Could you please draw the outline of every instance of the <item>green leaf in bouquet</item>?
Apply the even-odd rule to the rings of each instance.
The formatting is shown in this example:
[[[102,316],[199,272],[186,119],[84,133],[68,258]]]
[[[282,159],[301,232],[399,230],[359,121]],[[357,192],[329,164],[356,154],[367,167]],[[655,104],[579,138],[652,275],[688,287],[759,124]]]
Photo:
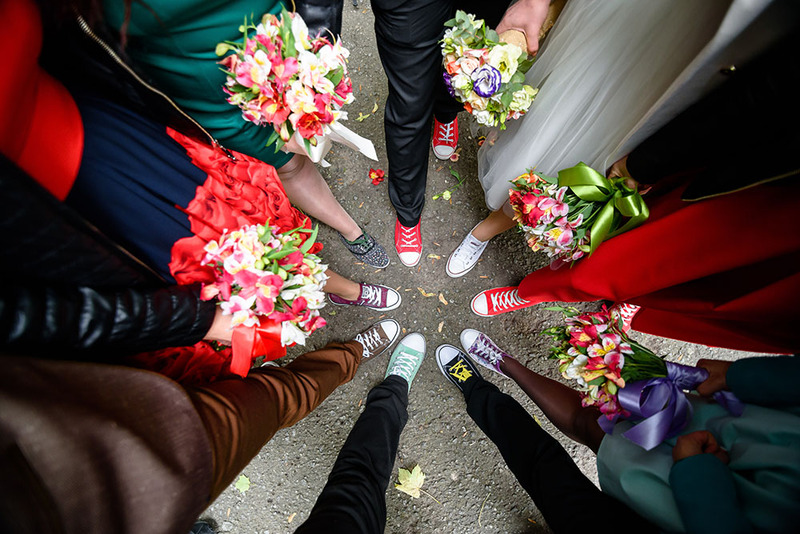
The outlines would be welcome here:
[[[302,245],[299,250],[304,254],[306,254],[314,244],[316,240],[319,226],[315,226],[311,234]]]
[[[271,133],[268,137],[266,143],[267,147],[268,146],[276,142],[276,141],[280,139],[279,133],[273,129]]]
[[[271,260],[279,260],[284,258],[290,254],[299,250],[295,247],[288,246],[284,246],[282,249],[276,250],[267,255],[266,257]]]
[[[518,72],[527,73],[530,69],[534,63],[537,57],[525,56],[521,56],[521,57],[518,63]]]
[[[523,84],[525,80],[525,74],[517,70],[512,76],[509,82],[510,83],[516,83]]]
[[[456,22],[469,24],[469,19],[467,13],[461,10],[457,10],[456,13],[455,18]]]
[[[501,98],[501,102],[504,108],[508,108],[513,100],[513,93],[511,92],[506,92],[502,94]]]
[[[486,29],[484,39],[488,41],[490,41],[494,44],[496,44],[500,42],[500,40],[499,36],[495,30],[491,29]]]
[[[339,67],[329,75],[328,79],[331,81],[334,87],[338,85],[344,77],[344,67]]]
[[[589,386],[599,386],[603,384],[607,379],[603,375],[592,380],[587,382],[588,387]]]

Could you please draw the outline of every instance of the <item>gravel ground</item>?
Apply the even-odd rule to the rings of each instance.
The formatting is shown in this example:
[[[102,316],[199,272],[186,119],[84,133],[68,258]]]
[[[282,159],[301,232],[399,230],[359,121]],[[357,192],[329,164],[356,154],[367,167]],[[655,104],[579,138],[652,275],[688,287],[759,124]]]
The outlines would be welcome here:
[[[427,357],[410,391],[409,420],[402,435],[394,471],[419,464],[426,475],[424,489],[432,495],[414,499],[390,487],[386,492],[388,515],[386,533],[549,532],[543,518],[504,463],[497,450],[466,414],[463,397],[439,372],[432,353],[440,343],[458,344],[459,331],[468,327],[481,329],[532,370],[557,378],[553,363],[543,358],[549,342],[537,332],[557,324],[558,315],[539,306],[489,319],[473,316],[468,305],[475,293],[490,287],[516,284],[525,274],[548,263],[543,256],[528,252],[522,239],[512,231],[492,241],[476,269],[461,279],[450,279],[445,273],[445,260],[467,232],[488,213],[477,178],[476,144],[462,115],[459,162],[442,163],[431,155],[426,205],[422,221],[424,250],[420,268],[404,268],[392,250],[394,217],[385,183],[374,187],[366,177],[370,167],[388,170],[383,131],[383,108],[388,90],[375,43],[373,16],[368,3],[362,0],[358,7],[345,3],[343,39],[351,51],[350,64],[356,99],[349,109],[350,120],[347,126],[375,143],[380,161],[376,163],[344,147],[334,147],[327,157],[332,166],[322,171],[334,193],[354,218],[387,248],[393,263],[382,272],[357,263],[328,227],[321,230],[325,259],[336,271],[355,280],[382,283],[399,289],[404,299],[402,306],[386,315],[397,320],[405,330],[423,332],[428,342]],[[243,471],[251,486],[244,494],[231,485],[202,516],[216,525],[218,532],[250,534],[280,534],[293,532],[307,517],[352,426],[362,409],[369,390],[382,380],[388,357],[362,365],[353,381],[340,387],[315,412],[293,427],[279,431]],[[306,350],[318,349],[331,340],[348,339],[383,316],[366,308],[325,308],[324,313],[330,325],[314,334],[307,349],[291,348],[286,362]],[[495,375],[487,377],[536,416],[546,430],[558,438],[585,474],[597,482],[594,454],[560,434],[514,383]],[[701,357],[736,358],[741,354],[642,335],[634,336],[677,362],[692,363]],[[430,197],[456,184],[449,168],[467,179],[448,202]],[[361,114],[371,115],[360,123],[353,120]],[[418,288],[437,296],[425,298]],[[436,298],[441,294],[447,305]]]

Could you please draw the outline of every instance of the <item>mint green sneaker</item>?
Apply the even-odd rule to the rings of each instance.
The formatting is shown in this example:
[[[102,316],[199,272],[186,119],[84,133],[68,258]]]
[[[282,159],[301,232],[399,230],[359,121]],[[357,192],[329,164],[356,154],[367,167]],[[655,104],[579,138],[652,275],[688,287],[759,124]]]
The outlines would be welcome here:
[[[411,384],[416,374],[420,367],[425,354],[426,346],[425,338],[419,333],[411,333],[404,337],[398,344],[392,354],[386,373],[385,378],[391,375],[395,375],[405,379],[410,390]]]

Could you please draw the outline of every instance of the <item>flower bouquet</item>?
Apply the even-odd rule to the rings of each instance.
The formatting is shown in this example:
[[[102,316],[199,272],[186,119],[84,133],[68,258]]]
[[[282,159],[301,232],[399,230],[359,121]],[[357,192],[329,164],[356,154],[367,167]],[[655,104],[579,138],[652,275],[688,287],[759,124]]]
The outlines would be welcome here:
[[[211,240],[204,248],[206,255],[200,264],[212,266],[215,281],[202,284],[201,300],[219,299],[223,315],[232,315],[232,355],[231,371],[242,376],[246,375],[253,355],[269,355],[271,360],[285,355],[285,346],[297,343],[304,345],[307,337],[326,322],[318,313],[325,304],[322,289],[327,278],[325,271],[327,266],[320,263],[320,258],[308,252],[315,243],[317,229],[298,228],[282,233],[268,224],[246,226],[231,232],[224,232],[218,240]]]
[[[692,407],[682,390],[692,390],[708,378],[707,370],[665,361],[650,350],[630,339],[622,330],[622,317],[603,306],[600,311],[583,313],[574,308],[551,307],[546,309],[563,312],[565,325],[547,329],[543,333],[555,339],[549,358],[559,360],[559,370],[563,377],[577,382],[583,406],[597,406],[602,413],[598,422],[605,432],[611,434],[618,419],[627,419],[637,423],[622,435],[649,451],[664,440],[678,434],[692,419]],[[741,414],[742,404],[729,392],[718,392],[714,398],[736,416]]]
[[[466,110],[473,115],[479,124],[504,129],[506,120],[519,118],[527,112],[539,89],[523,84],[526,74],[535,60],[528,57],[526,52],[514,44],[501,43],[496,31],[487,28],[483,20],[475,20],[474,15],[458,10],[455,18],[445,22],[446,29],[442,42],[443,63],[445,71],[442,75],[451,95],[463,104]]]
[[[276,144],[276,150],[286,147],[292,151],[308,155],[314,162],[320,162],[331,146],[331,141],[341,142],[377,161],[373,144],[338,123],[348,117],[341,107],[354,101],[352,84],[345,62],[350,53],[339,41],[322,36],[309,38],[307,27],[301,16],[283,9],[279,17],[268,13],[263,16],[259,24],[245,23],[240,28],[243,33],[243,42],[226,41],[217,45],[216,52],[219,56],[232,52],[220,62],[227,77],[224,89],[229,103],[242,109],[242,116],[247,121],[274,129],[266,144]]]
[[[557,179],[529,171],[511,181],[513,188],[509,190],[510,203],[515,212],[514,219],[526,236],[529,247],[534,251],[544,250],[553,261],[553,268],[567,262],[573,262],[595,251],[604,240],[636,227],[648,218],[649,211],[641,196],[637,193],[635,182],[628,178],[606,178],[582,163],[574,167],[559,171]]]

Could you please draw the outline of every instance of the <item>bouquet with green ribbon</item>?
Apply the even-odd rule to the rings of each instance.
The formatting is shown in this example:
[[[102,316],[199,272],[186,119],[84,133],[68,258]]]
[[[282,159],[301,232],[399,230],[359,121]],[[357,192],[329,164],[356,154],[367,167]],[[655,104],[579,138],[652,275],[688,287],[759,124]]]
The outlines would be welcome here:
[[[515,213],[514,218],[527,238],[528,244],[534,251],[544,250],[556,266],[577,260],[586,255],[591,255],[603,241],[638,226],[648,218],[649,212],[632,179],[623,177],[607,178],[581,162],[573,167],[559,171],[558,177],[549,177],[530,171],[512,180],[513,189],[509,189],[510,203]]]

